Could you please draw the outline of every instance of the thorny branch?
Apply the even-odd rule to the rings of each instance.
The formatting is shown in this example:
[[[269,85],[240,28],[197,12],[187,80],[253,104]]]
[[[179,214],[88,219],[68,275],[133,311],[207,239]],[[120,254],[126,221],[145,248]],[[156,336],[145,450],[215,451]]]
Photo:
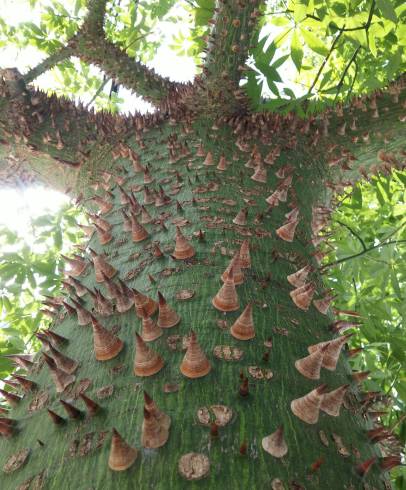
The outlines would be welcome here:
[[[255,27],[260,16],[260,8],[264,4],[264,0],[253,0],[245,3],[237,2],[223,2],[217,1],[214,11],[214,16],[211,22],[212,28],[209,37],[206,59],[204,65],[203,72],[209,83],[218,81],[223,86],[225,79],[237,84],[241,77],[241,67],[244,66],[248,56],[248,51],[255,33]]]
[[[40,75],[54,66],[59,62],[73,55],[78,57],[86,62],[95,64],[111,78],[117,79],[124,86],[132,90],[152,103],[158,105],[169,97],[176,98],[177,93],[186,85],[172,82],[167,78],[162,77],[141,63],[128,56],[125,51],[114,45],[105,38],[104,23],[107,0],[90,0],[88,6],[88,13],[80,29],[68,42],[66,46],[50,56],[36,67],[30,70],[24,77],[25,83],[31,82]]]
[[[60,62],[71,57],[74,53],[73,48],[69,44],[66,46],[64,46],[49,56],[35,67],[29,70],[24,76],[25,83],[29,83],[33,81],[41,75],[53,67]]]

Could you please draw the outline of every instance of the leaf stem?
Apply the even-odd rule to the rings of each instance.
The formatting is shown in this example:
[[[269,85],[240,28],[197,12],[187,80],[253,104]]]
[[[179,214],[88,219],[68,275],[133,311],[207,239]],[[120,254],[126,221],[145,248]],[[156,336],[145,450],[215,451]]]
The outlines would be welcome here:
[[[350,255],[352,256],[345,257],[329,263],[321,267],[321,270],[328,268],[358,257],[363,255],[375,249],[388,245],[406,243],[406,240],[391,240],[391,241],[383,243],[381,242],[378,244],[370,247],[356,254]]]
[[[350,60],[346,66],[344,71],[337,86],[336,94],[334,99],[334,103],[335,102],[339,94],[345,78],[350,67],[353,62],[355,62],[356,58],[361,47],[361,45],[357,47]]]
[[[356,237],[359,241],[360,242],[363,249],[365,252],[367,249],[367,248],[364,241],[360,236],[360,235],[353,230],[350,226],[345,223],[340,221],[341,220],[336,220],[336,222],[348,229],[352,235]]]
[[[323,70],[333,51],[335,47],[343,32],[343,30],[341,30],[335,38],[327,55],[324,59],[321,65],[313,82],[308,91],[307,95],[310,95],[318,80]]]

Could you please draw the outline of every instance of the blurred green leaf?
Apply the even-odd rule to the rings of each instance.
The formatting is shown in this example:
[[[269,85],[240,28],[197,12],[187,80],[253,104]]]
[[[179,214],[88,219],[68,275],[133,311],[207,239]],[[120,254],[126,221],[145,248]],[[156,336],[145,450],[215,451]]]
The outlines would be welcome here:
[[[304,52],[297,32],[295,30],[294,32],[291,41],[291,54],[292,60],[294,63],[298,71],[300,71],[302,63]]]
[[[329,50],[328,49],[321,39],[317,37],[314,33],[307,30],[308,29],[301,28],[300,31],[306,43],[309,47],[310,49],[319,54],[325,56],[327,55]]]
[[[396,23],[397,21],[397,15],[391,0],[376,0],[377,5],[381,12],[383,16],[384,17]]]

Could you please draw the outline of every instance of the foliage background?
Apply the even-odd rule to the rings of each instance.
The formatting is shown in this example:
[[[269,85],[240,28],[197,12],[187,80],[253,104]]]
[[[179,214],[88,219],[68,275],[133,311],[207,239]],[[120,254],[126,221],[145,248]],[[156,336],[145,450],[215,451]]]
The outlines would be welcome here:
[[[81,212],[67,203],[52,214],[45,214],[32,219],[29,232],[24,233],[12,230],[3,225],[0,230],[0,355],[36,351],[40,345],[33,335],[40,329],[46,328],[51,321],[40,312],[44,295],[57,296],[61,290],[61,279],[64,265],[60,258],[60,253],[72,251],[72,247],[79,244],[82,239],[82,232],[78,229],[76,220]],[[12,361],[0,356],[0,378],[6,378],[13,369]]]
[[[315,111],[334,101],[347,99],[353,94],[365,93],[379,88],[406,70],[406,3],[399,0],[268,0],[262,10],[257,29],[252,33],[252,43],[245,86],[254,109],[277,109],[282,112],[293,110],[302,114]],[[167,42],[173,51],[194,61],[198,71],[204,55],[205,36],[209,35],[210,21],[214,10],[215,0],[115,0],[110,2],[106,22],[106,31],[109,38],[133,57],[147,63],[153,62],[159,46]],[[60,50],[78,29],[85,13],[86,0],[21,0],[26,6],[31,5],[37,13],[36,20],[10,24],[0,16],[0,49],[13,46],[20,50],[31,49],[45,57]],[[123,108],[125,90],[119,90],[115,81],[107,78],[98,70],[74,58],[62,60],[52,71],[53,77],[39,78],[38,83],[45,89],[53,88],[58,94],[83,100],[99,109],[115,111]],[[181,66],[171,72],[171,78],[177,78],[182,70]]]
[[[389,397],[387,405],[381,407],[389,413],[384,417],[386,426],[393,427],[403,449],[406,443],[406,269],[406,173],[395,172],[391,175],[380,175],[358,184],[353,191],[337,198],[337,208],[333,216],[331,228],[332,236],[330,240],[333,249],[324,260],[324,265],[328,271],[328,283],[338,296],[334,304],[337,309],[352,310],[360,313],[362,324],[351,341],[350,348],[363,348],[362,353],[350,360],[355,371],[370,371],[369,379],[362,384],[365,391],[380,391]],[[406,489],[406,472],[404,467],[393,470],[392,475],[399,489]]]

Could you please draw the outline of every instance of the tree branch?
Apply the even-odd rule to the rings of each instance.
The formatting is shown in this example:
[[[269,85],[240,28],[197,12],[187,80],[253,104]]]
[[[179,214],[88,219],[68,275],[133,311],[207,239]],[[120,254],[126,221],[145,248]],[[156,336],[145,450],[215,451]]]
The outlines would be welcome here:
[[[258,19],[261,15],[260,9],[265,2],[261,0],[229,1],[217,0],[212,21],[212,27],[207,44],[207,52],[203,70],[203,78],[208,89],[223,99],[230,93],[230,98],[234,98],[233,92],[238,88],[238,83],[242,75],[242,71],[248,56],[248,52],[257,33],[255,27]]]
[[[393,240],[388,242],[382,243],[382,242],[378,244],[365,249],[358,253],[347,257],[345,257],[329,263],[321,267],[321,271],[329,267],[331,267],[355,258],[359,257],[377,248],[389,245],[397,244],[406,243],[406,240]]]
[[[381,172],[388,174],[394,169],[401,169],[406,168],[405,126],[406,120],[406,76],[404,75],[392,82],[385,88],[370,94],[354,97],[349,104],[338,105],[334,108],[327,110],[320,117],[320,121],[324,121],[318,129],[318,144],[325,148],[331,175],[331,185],[342,191],[343,186],[353,185],[361,179],[368,179],[372,176]],[[323,133],[323,127],[329,130]]]
[[[360,236],[360,235],[353,230],[350,226],[344,223],[339,220],[336,220],[336,222],[348,229],[352,235],[356,237],[360,243],[364,251],[368,250],[367,249],[367,248],[364,241]]]
[[[64,60],[70,58],[74,53],[74,49],[68,45],[64,46],[54,53],[50,55],[44,60],[35,67],[29,70],[24,76],[24,80],[27,84],[33,81],[41,75],[47,71],[52,68],[58,63]]]
[[[307,95],[310,95],[318,80],[323,70],[333,51],[335,47],[343,32],[343,30],[341,30],[335,38],[327,55],[324,59],[318,71],[314,80],[307,93]]]
[[[78,33],[70,39],[66,47],[62,48],[32,69],[25,75],[24,79],[27,84],[62,60],[74,55],[86,62],[94,64],[104,71],[109,78],[117,79],[120,84],[133,91],[153,104],[165,109],[176,104],[180,96],[187,92],[190,85],[172,82],[167,78],[162,77],[153,70],[129,57],[125,51],[116,46],[105,38],[104,22],[107,0],[90,0],[88,6],[88,13]]]
[[[58,98],[54,95],[49,97],[44,93],[26,86],[23,76],[15,69],[0,70],[0,180],[3,185],[16,187],[21,182],[25,184],[43,182],[59,190],[63,190],[76,184],[82,164],[86,161],[92,149],[100,144],[103,128],[111,125],[112,116],[101,114],[93,114],[65,99]]]
[[[148,68],[141,63],[133,60],[122,50],[106,40],[98,40],[87,37],[79,38],[76,52],[77,56],[84,61],[96,65],[110,78],[114,78],[122,85],[127,88],[132,90],[153,104],[158,105],[172,97],[173,104],[183,92],[187,85],[178,83],[171,82],[168,78],[161,77],[153,70]]]
[[[71,43],[74,47],[76,56],[85,61],[96,65],[110,78],[114,78],[125,87],[132,90],[145,99],[155,105],[162,105],[174,104],[189,85],[172,82],[168,78],[162,77],[153,70],[129,57],[124,51],[106,39],[104,29],[104,20],[107,0],[89,0],[88,14],[79,33]]]
[[[334,101],[336,101],[339,94],[342,86],[344,82],[345,78],[352,63],[355,62],[356,58],[361,47],[362,46],[358,46],[353,54],[351,58],[346,66],[337,86],[336,94],[335,97]]]
[[[106,76],[104,76],[104,78],[102,82],[98,88],[95,93],[87,104],[86,104],[85,108],[88,109],[93,103],[103,90],[105,86],[108,82],[110,79]]]
[[[89,36],[97,38],[104,37],[104,22],[106,11],[107,0],[88,0],[88,13],[82,28],[82,30],[87,32]]]

